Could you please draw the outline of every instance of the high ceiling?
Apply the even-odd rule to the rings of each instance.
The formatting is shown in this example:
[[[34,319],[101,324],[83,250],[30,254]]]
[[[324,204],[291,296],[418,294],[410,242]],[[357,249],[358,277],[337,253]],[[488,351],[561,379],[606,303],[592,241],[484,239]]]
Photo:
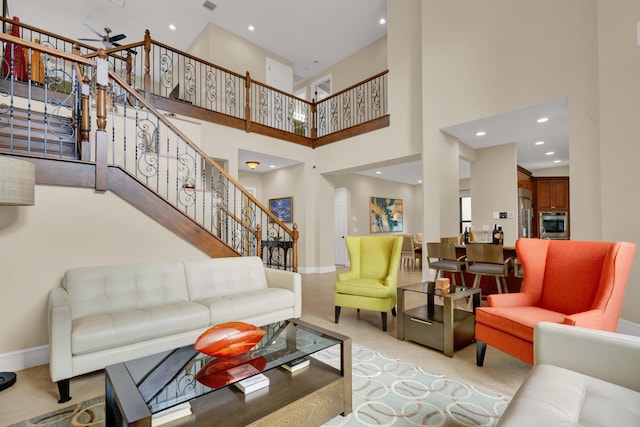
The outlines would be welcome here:
[[[89,27],[104,35],[104,27],[111,28],[111,35],[125,34],[126,38],[118,42],[122,44],[142,41],[145,29],[149,29],[153,39],[186,51],[198,34],[211,22],[293,62],[296,82],[304,81],[387,34],[385,25],[380,25],[379,20],[386,17],[386,0],[209,0],[215,6],[212,11],[203,6],[207,0],[82,0],[8,0],[9,13],[20,18],[24,22],[74,39],[87,38],[99,38]],[[524,106],[513,111],[446,127],[441,129],[473,148],[517,142],[518,163],[529,170],[568,165],[568,126],[566,97],[533,106]],[[358,173],[416,185],[422,176],[420,160],[362,170]],[[240,151],[238,162],[243,170],[245,160],[256,160],[275,168],[289,166],[297,161],[255,153]],[[537,125],[534,120],[544,114],[551,119],[543,126]],[[461,162],[461,178],[469,175],[469,163]],[[479,129],[488,132],[484,137],[474,136]],[[255,172],[266,172],[274,168],[261,167]],[[540,140],[546,141],[542,147],[532,143]],[[252,33],[248,29],[249,24],[256,28]],[[176,31],[169,29],[170,23],[176,26]],[[545,155],[552,150],[554,155]],[[552,159],[561,160],[552,164]]]
[[[385,25],[380,25],[379,20],[386,17],[386,0],[179,0],[44,0],[8,0],[10,14],[17,16],[24,22],[75,39],[97,37],[85,24],[102,33],[105,27],[112,29],[112,35],[124,33],[127,37],[119,43],[131,43],[143,40],[145,30],[149,29],[152,39],[186,51],[198,34],[211,22],[291,61],[294,65],[296,83],[312,76],[356,52],[387,34]],[[205,3],[215,4],[213,10],[203,7]],[[254,31],[248,31],[249,24],[255,27]],[[175,30],[168,28],[173,23]]]

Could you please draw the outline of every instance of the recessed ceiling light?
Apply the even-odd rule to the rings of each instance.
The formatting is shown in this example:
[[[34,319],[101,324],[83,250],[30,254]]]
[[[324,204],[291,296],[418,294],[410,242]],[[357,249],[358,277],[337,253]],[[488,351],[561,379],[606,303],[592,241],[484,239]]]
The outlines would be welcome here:
[[[386,23],[386,19],[384,18],[380,18],[379,23],[381,25],[387,24]]]
[[[418,180],[418,182],[420,185],[423,181],[422,180]]]
[[[553,151],[549,151],[551,152],[546,152],[545,155],[549,156],[555,154]]]
[[[249,31],[254,31],[255,29],[256,28],[252,25],[249,25],[248,28]]]
[[[379,175],[379,174],[383,174],[381,173],[383,172],[379,171],[374,172]]]
[[[542,141],[539,141],[535,142],[535,145],[542,145],[546,142]]]
[[[553,163],[559,163],[562,161],[560,160],[554,160]]]
[[[169,27],[170,30],[174,31],[176,30],[176,26],[174,24],[170,24]]]
[[[548,121],[550,119],[547,117],[542,117],[537,120],[538,123],[543,123]]]
[[[486,135],[486,132],[484,131],[480,131],[476,133],[476,136],[482,136]]]
[[[276,168],[276,166],[272,164],[273,165],[268,166],[271,168]]]

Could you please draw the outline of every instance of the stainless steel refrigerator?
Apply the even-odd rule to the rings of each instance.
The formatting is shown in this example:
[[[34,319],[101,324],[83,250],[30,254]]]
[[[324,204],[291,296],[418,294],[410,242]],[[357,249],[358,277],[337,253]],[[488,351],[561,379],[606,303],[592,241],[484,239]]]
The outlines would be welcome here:
[[[518,233],[518,237],[526,237],[528,238],[533,237],[532,234],[533,207],[532,202],[532,195],[531,191],[524,187],[518,189],[519,202],[518,204],[519,208],[518,215],[519,222]]]

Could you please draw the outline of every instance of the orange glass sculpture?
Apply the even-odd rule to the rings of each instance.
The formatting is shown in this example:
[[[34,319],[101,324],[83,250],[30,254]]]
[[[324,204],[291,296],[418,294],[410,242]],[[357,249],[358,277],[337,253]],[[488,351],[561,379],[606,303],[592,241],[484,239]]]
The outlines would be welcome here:
[[[240,358],[220,359],[212,359],[201,369],[196,373],[196,380],[202,384],[215,389],[223,387],[228,384],[235,382],[256,374],[264,370],[267,363],[266,359],[263,357],[247,360],[241,356]]]
[[[241,322],[229,322],[214,326],[203,333],[199,336],[194,345],[195,349],[200,352],[214,357],[223,358],[228,358],[240,355],[248,351],[256,345],[262,338],[265,334],[265,331],[255,326]]]

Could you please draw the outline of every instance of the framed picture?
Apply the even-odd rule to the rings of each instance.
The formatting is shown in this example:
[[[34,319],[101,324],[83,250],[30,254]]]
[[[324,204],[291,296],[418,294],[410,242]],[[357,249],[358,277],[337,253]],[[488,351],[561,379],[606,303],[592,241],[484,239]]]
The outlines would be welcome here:
[[[402,199],[371,197],[370,200],[370,233],[385,232],[403,232],[403,203]]]
[[[292,212],[293,208],[292,197],[285,197],[281,198],[269,199],[269,208],[270,212],[274,214],[280,221],[285,222],[292,222]]]

